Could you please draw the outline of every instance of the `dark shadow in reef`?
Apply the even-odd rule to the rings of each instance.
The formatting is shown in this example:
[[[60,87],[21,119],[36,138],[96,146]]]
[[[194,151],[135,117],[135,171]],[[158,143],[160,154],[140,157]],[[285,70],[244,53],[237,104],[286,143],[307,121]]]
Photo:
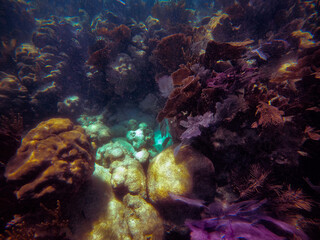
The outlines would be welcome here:
[[[98,177],[93,175],[90,180],[85,183],[77,194],[68,203],[65,208],[65,213],[68,217],[69,221],[69,226],[74,236],[79,240],[86,239],[86,236],[92,231],[93,227],[93,223],[97,221],[102,215],[106,213],[106,209],[111,198],[112,193],[112,189],[110,185],[106,182],[102,180]]]

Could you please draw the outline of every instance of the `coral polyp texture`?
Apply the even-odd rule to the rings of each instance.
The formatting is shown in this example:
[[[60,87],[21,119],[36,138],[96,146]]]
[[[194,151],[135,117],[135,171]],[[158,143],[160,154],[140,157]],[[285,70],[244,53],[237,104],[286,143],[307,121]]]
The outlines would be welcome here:
[[[77,191],[83,182],[90,177],[94,169],[94,163],[95,159],[92,153],[91,146],[83,129],[79,126],[73,124],[69,119],[54,118],[43,122],[33,129],[24,137],[15,157],[8,162],[5,175],[9,184],[14,184],[16,196],[18,200],[32,200],[48,197],[64,197]]]

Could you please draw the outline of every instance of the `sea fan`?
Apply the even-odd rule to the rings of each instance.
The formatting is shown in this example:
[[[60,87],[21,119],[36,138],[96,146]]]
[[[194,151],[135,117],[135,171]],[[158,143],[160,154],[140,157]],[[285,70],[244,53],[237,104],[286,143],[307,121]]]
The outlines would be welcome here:
[[[162,96],[166,98],[169,96],[172,91],[174,87],[173,86],[173,81],[171,76],[164,75],[166,76],[163,76],[158,79],[158,83],[159,89],[161,93]]]
[[[259,209],[266,201],[250,200],[232,204],[225,208],[221,203],[216,202],[208,206],[209,214],[213,217],[200,220],[187,220],[186,225],[191,229],[191,240],[234,240],[238,239],[255,240],[282,240],[289,236],[296,236],[303,240],[309,239],[307,235],[293,226],[260,213],[259,214]]]
[[[200,136],[201,134],[200,126],[201,127],[208,128],[211,123],[213,123],[213,113],[211,112],[207,112],[203,115],[199,115],[195,117],[188,117],[188,121],[181,120],[180,125],[186,128],[188,128],[182,133],[183,134],[179,137],[183,140],[191,139],[193,137]]]
[[[234,119],[238,112],[245,112],[248,108],[248,106],[243,96],[244,95],[235,96],[237,95],[230,95],[228,98],[223,101],[223,103],[218,102],[216,105],[216,112],[214,118],[214,122],[218,122],[223,120],[230,121]]]

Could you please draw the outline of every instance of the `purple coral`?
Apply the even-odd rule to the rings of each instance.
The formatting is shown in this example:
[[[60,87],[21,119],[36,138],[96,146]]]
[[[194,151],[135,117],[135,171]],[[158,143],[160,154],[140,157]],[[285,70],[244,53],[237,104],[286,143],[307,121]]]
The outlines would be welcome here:
[[[181,122],[180,120],[180,125],[186,128],[188,128],[182,133],[183,134],[179,137],[183,140],[191,139],[193,137],[200,136],[201,134],[200,126],[201,127],[208,128],[211,123],[213,123],[213,113],[209,111],[210,112],[206,112],[204,115],[200,115],[193,117],[188,116],[187,121],[182,120]]]
[[[238,89],[240,89],[248,85],[253,83],[257,80],[258,76],[256,68],[252,68],[245,66],[241,67],[243,68],[238,68],[234,67],[230,68],[225,71],[220,73],[216,73],[216,76],[211,78],[207,79],[206,83],[208,88],[220,88],[226,91],[226,92],[230,91],[232,92]]]
[[[173,80],[171,76],[168,76],[167,75],[160,77],[158,80],[158,86],[162,96],[166,98],[169,96],[172,91],[174,87],[173,86]]]
[[[249,200],[233,204],[225,208],[221,203],[217,202],[213,203],[208,206],[210,218],[206,218],[201,220],[187,220],[186,225],[191,229],[191,240],[234,240],[238,239],[255,240],[276,240],[285,239],[285,236],[297,236],[304,240],[308,239],[307,235],[293,226],[260,213],[259,214],[259,209],[266,201]],[[277,229],[276,233],[272,231]]]

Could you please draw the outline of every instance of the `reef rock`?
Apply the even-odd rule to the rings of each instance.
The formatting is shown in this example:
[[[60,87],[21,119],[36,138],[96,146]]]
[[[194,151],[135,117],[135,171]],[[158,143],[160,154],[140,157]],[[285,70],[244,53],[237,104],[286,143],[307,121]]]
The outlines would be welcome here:
[[[190,146],[181,146],[175,157],[174,146],[171,146],[156,156],[152,161],[149,166],[147,174],[147,188],[149,197],[152,203],[159,205],[174,201],[169,194],[173,194],[186,197],[202,199],[207,200],[213,198],[214,188],[214,166],[210,160]]]
[[[90,144],[84,130],[79,126],[73,124],[69,119],[58,118],[54,118],[47,121],[41,122],[37,127],[33,129],[24,137],[21,145],[17,152],[16,156],[8,162],[5,174],[7,181],[15,186],[17,199],[22,200],[41,199],[47,197],[51,199],[56,199],[59,197],[65,197],[76,192],[79,188],[91,175],[94,169],[94,158]]]

